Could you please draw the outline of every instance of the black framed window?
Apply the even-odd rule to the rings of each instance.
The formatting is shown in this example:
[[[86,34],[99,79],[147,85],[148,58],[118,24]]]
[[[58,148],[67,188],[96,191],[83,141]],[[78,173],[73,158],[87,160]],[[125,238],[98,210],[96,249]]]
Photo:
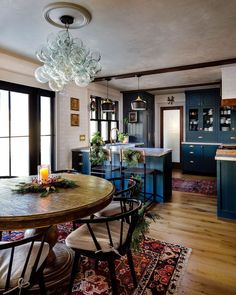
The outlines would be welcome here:
[[[0,158],[0,176],[16,176],[37,174],[37,166],[40,164],[50,164],[53,170],[54,168],[54,102],[55,94],[54,92],[16,84],[0,81],[0,145],[1,149]]]
[[[95,96],[91,96],[90,99],[90,141],[94,133],[99,131],[105,143],[111,142],[110,141],[110,133],[111,129],[115,128],[119,129],[119,105],[118,101],[113,101],[114,107],[114,112],[103,112],[101,106],[105,99]]]

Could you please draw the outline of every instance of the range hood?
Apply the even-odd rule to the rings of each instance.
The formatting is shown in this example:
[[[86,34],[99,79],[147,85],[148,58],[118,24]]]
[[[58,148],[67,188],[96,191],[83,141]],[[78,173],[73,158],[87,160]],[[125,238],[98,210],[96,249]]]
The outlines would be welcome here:
[[[225,67],[221,69],[222,73],[222,96],[221,105],[224,106],[236,106],[236,65],[232,66]]]

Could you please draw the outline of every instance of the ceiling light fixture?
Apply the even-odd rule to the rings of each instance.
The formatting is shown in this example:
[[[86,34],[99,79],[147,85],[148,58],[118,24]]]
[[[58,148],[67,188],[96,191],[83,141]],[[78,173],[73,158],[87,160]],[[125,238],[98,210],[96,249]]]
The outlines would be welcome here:
[[[44,64],[36,69],[35,74],[37,81],[44,83],[49,83],[49,87],[54,91],[59,91],[63,90],[64,86],[70,82],[74,81],[76,85],[83,87],[87,86],[90,82],[94,80],[95,76],[101,69],[101,64],[99,63],[101,56],[99,52],[91,52],[83,43],[79,38],[73,38],[68,29],[80,28],[90,22],[91,16],[87,10],[76,4],[66,3],[62,2],[60,3],[51,4],[45,8],[44,15],[45,19],[50,23],[56,26],[66,28],[56,35],[50,34],[47,39],[47,44],[39,48],[36,53],[37,58]]]
[[[111,99],[108,98],[108,81],[111,79],[107,79],[107,96],[106,100],[102,103],[102,111],[105,112],[113,112],[114,110],[114,105]]]
[[[138,95],[138,97],[134,100],[131,102],[131,106],[132,110],[140,111],[141,110],[146,110],[146,101],[145,101],[139,96],[139,92]],[[140,76],[138,74],[137,78],[138,76],[138,93],[139,91],[139,80]]]

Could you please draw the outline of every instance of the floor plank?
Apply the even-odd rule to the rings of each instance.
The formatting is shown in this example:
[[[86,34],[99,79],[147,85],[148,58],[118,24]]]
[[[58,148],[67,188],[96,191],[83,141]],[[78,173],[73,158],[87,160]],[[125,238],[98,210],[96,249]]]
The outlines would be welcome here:
[[[216,208],[217,204],[215,196],[208,196],[174,191],[171,202],[163,204],[157,204],[150,209],[157,213],[162,218],[151,224],[149,235],[154,238],[172,243],[180,244],[192,248],[192,252],[189,261],[188,266],[180,287],[179,294],[184,295],[236,295],[236,222],[216,218]],[[180,177],[196,179],[207,178],[203,176],[183,175],[178,171],[174,173],[174,177]],[[209,179],[214,179],[214,177],[206,177]]]

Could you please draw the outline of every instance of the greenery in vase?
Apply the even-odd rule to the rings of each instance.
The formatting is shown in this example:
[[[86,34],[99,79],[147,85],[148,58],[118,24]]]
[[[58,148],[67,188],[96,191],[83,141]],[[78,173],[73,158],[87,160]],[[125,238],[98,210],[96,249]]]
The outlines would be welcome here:
[[[107,160],[107,156],[105,150],[103,149],[104,145],[104,142],[100,134],[100,132],[95,132],[91,140],[90,155],[90,161],[92,165],[99,165],[103,164],[104,161]]]

